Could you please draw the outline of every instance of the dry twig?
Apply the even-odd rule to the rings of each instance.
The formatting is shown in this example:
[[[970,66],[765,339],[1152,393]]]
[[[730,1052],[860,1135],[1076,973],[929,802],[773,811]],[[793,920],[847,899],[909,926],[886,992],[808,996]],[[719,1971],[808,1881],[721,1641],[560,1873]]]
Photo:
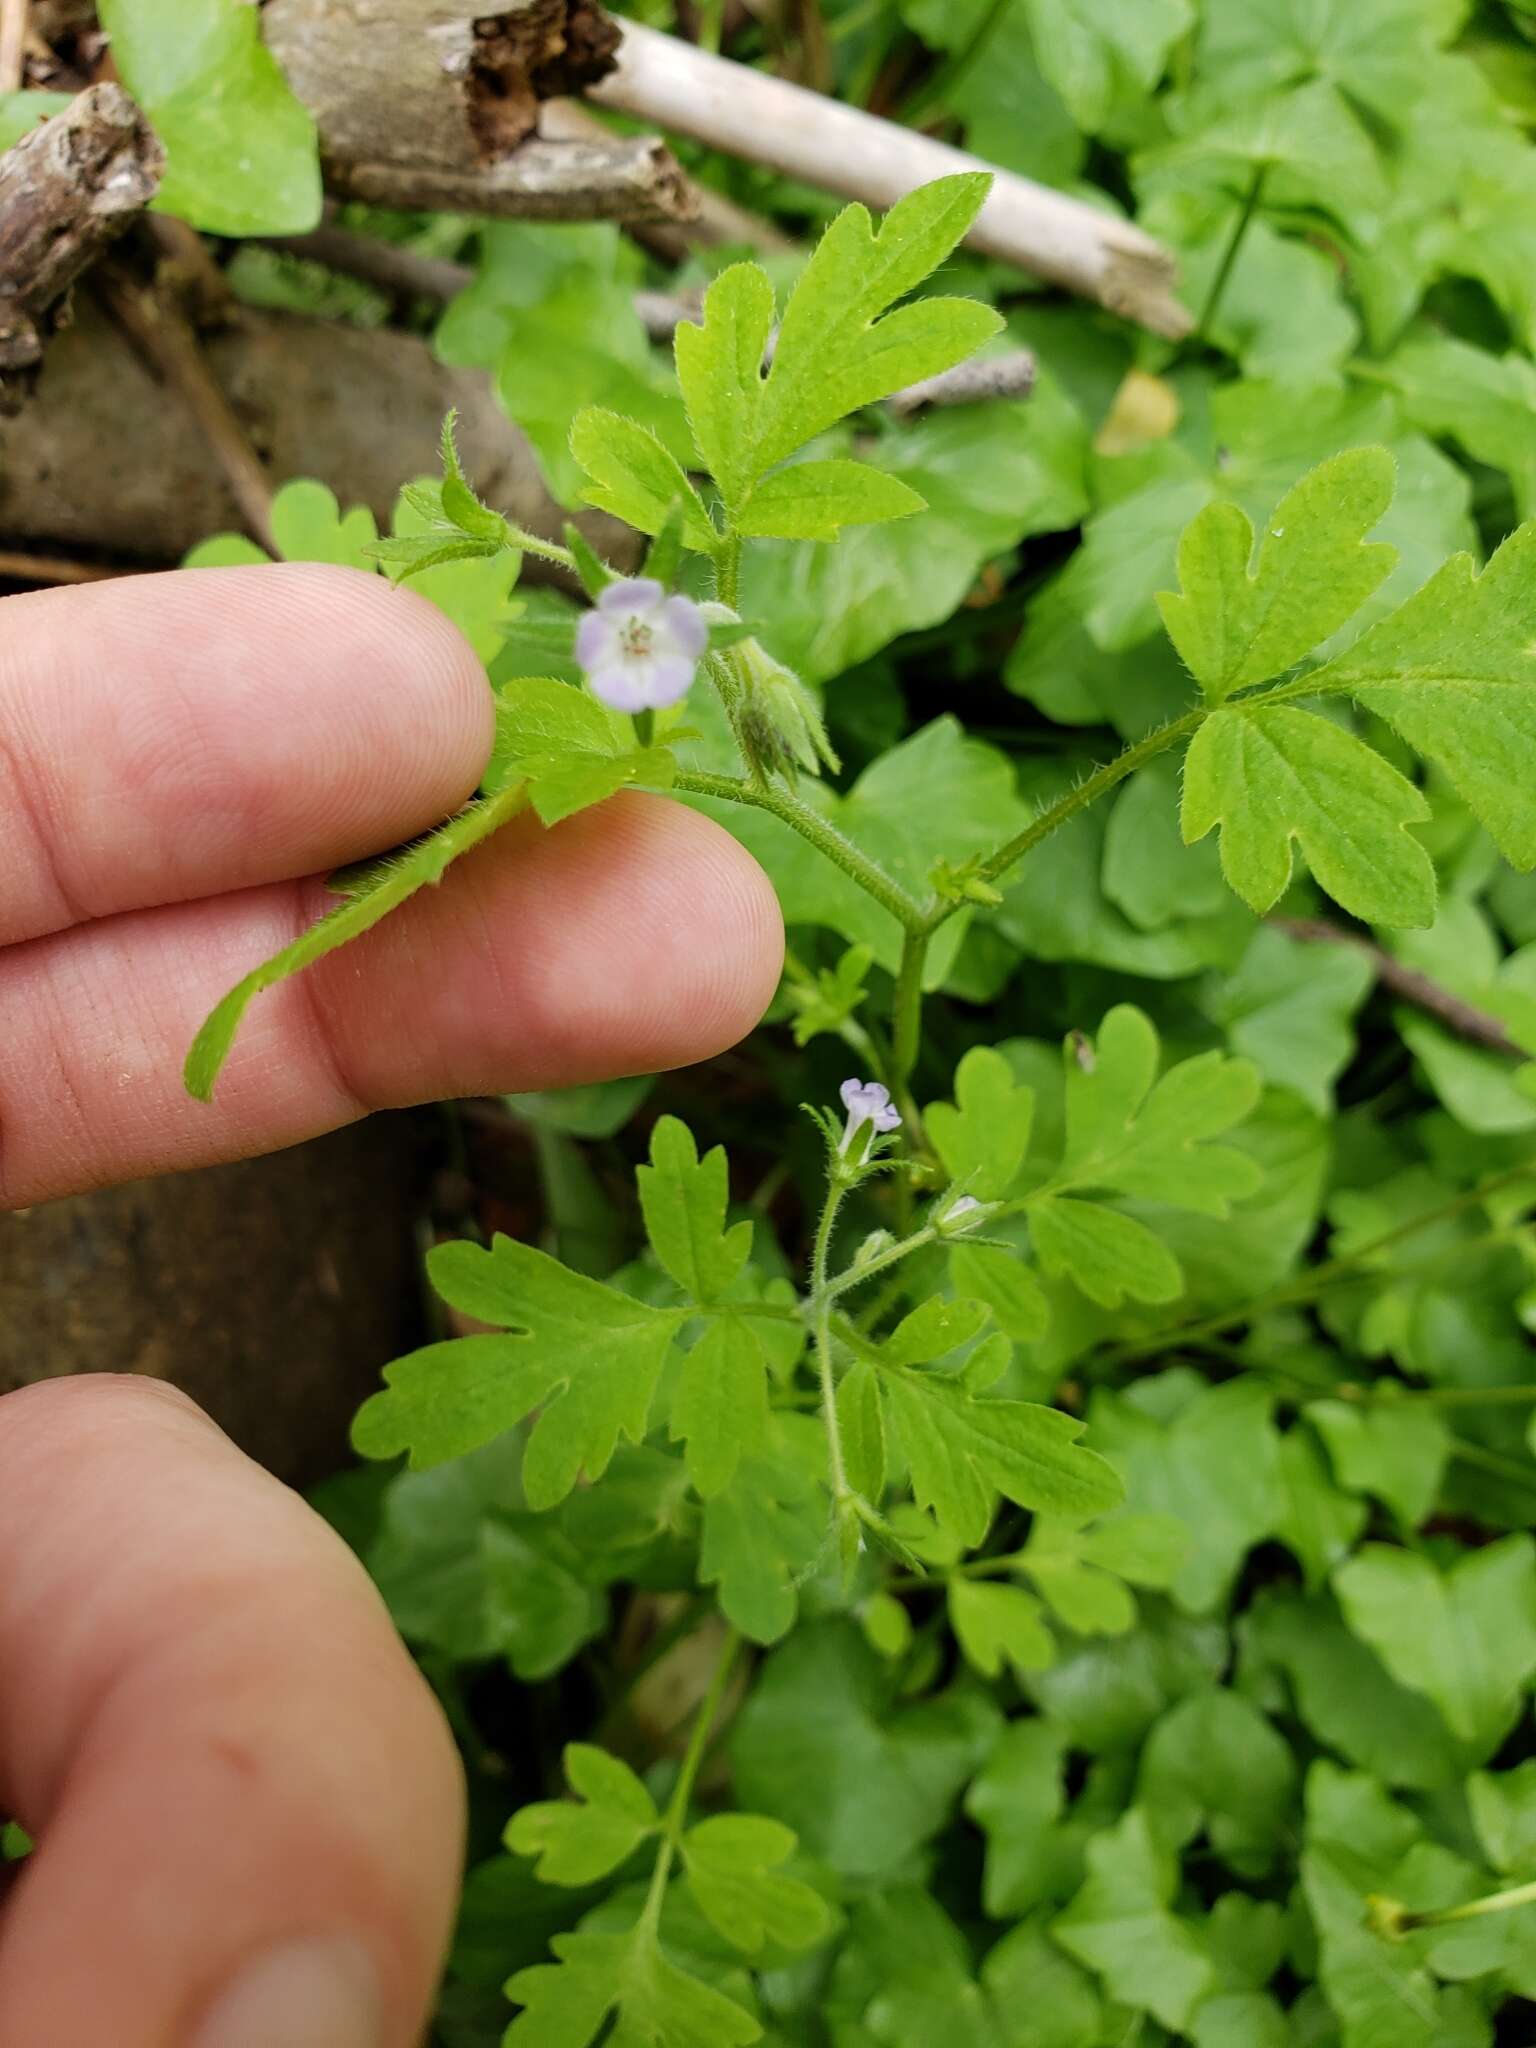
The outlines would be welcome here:
[[[16,92],[23,85],[24,61],[28,41],[30,0],[0,0],[0,93]]]
[[[919,185],[946,174],[994,167],[915,131],[704,51],[635,22],[627,22],[613,71],[588,89],[589,99],[830,191],[884,208]],[[1130,223],[1007,171],[994,170],[993,187],[967,239],[970,246],[1090,298],[1160,334],[1178,338],[1193,325],[1189,313],[1171,294],[1177,267],[1170,252]]]
[[[1366,937],[1325,920],[1278,917],[1268,921],[1287,936],[1300,941],[1345,946],[1360,952],[1370,961],[1378,981],[1394,995],[1429,1014],[1457,1036],[1490,1051],[1524,1060],[1528,1057],[1495,1016],[1454,993],[1419,970],[1410,967]]]
[[[157,188],[164,160],[159,142],[126,92],[108,83],[81,93],[66,111],[29,133],[0,158],[0,389],[6,402],[0,408],[14,410],[39,362],[57,308],[78,276],[145,206]]]

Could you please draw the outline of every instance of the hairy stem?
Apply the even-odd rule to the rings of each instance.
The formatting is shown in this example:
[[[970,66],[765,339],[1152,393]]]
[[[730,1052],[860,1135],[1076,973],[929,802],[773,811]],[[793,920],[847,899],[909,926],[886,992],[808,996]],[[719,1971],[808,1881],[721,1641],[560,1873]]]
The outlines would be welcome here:
[[[696,1714],[680,1771],[662,1820],[662,1842],[639,1923],[654,1935],[658,1926],[666,1888],[678,1846],[684,1830],[693,1788],[707,1749],[709,1739],[742,1638],[733,1629],[728,1632],[705,1695]]]
[[[906,932],[920,930],[926,914],[904,888],[825,819],[788,791],[707,772],[680,770],[671,786],[678,791],[747,804],[771,813],[811,843],[895,917]]]
[[[836,1408],[836,1388],[832,1362],[831,1317],[833,1286],[827,1275],[832,1233],[846,1190],[836,1179],[829,1186],[815,1238],[812,1265],[813,1328],[820,1385],[822,1414],[828,1441],[829,1458],[835,1507],[839,1509],[849,1493]]]
[[[859,1266],[848,1270],[826,1283],[824,1293],[828,1304],[937,1239],[937,1230],[929,1225]]]
[[[992,884],[1048,837],[1145,763],[1193,734],[1207,714],[1202,706],[1152,732],[1091,773],[1041,813],[1028,826],[980,864],[976,872],[978,880]],[[924,927],[931,934],[962,906],[946,901],[925,914]]]
[[[729,534],[715,559],[716,594],[718,601],[735,611],[739,605],[740,573],[743,545],[740,535]]]

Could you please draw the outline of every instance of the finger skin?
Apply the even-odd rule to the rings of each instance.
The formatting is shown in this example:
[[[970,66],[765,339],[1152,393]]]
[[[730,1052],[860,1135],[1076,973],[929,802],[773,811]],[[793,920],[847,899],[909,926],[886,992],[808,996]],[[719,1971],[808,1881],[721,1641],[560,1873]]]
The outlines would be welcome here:
[[[629,793],[544,831],[531,817],[516,821],[358,942],[256,999],[210,1105],[186,1097],[180,1075],[186,1049],[208,1010],[233,982],[288,941],[331,901],[317,882],[267,887],[212,901],[134,912],[10,949],[0,974],[0,1209],[23,1206],[67,1191],[289,1145],[376,1109],[456,1096],[552,1087],[689,1064],[732,1045],[754,1026],[774,991],[782,959],[783,928],[774,892],[755,862],[715,823],[664,798]]]
[[[302,1501],[240,1454],[188,1400],[153,1381],[90,1377],[35,1385],[0,1399],[0,1800],[38,1839],[0,1915],[0,2042],[22,2048],[183,2048],[198,2016],[243,1963],[283,1937],[359,1937],[381,1973],[394,2048],[417,2042],[450,1923],[462,1852],[462,1784],[452,1739],[359,1564]]]
[[[471,795],[491,747],[494,701],[482,666],[455,627],[427,600],[355,570],[326,565],[280,565],[174,572],[5,598],[0,616],[0,946],[124,910],[216,894],[364,857],[432,825]]]

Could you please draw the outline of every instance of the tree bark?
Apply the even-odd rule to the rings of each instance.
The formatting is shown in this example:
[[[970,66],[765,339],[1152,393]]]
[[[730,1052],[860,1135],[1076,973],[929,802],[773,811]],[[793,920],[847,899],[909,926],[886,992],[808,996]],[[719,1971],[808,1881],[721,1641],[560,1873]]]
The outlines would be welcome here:
[[[0,1218],[0,1393],[46,1378],[93,1371],[133,1373],[169,1380],[196,1398],[247,1452],[295,1484],[310,1483],[344,1462],[349,1421],[387,1361],[420,1340],[421,1288],[416,1234],[429,1155],[430,1118],[383,1116],[274,1157],[89,1194]]]
[[[592,0],[512,0],[496,13],[474,10],[459,0],[266,0],[263,37],[295,91],[317,120],[327,184],[332,191],[379,204],[550,219],[678,220],[689,216],[688,186],[678,166],[657,138],[537,141],[540,103],[555,94],[582,89],[611,67],[620,29]]]
[[[76,279],[144,207],[157,189],[165,158],[161,145],[129,96],[115,85],[100,85],[80,95],[67,110],[30,132],[0,158],[0,409],[13,411],[22,400],[39,360],[55,309]]]
[[[548,495],[525,436],[499,409],[484,374],[447,368],[416,338],[388,330],[364,330],[245,310],[230,328],[204,337],[208,363],[274,482],[298,476],[319,477],[346,503],[367,503],[385,527],[403,479],[437,472],[437,442],[444,413],[456,404],[472,483],[491,503],[534,533],[557,539],[566,516]],[[223,472],[190,417],[118,330],[88,301],[75,324],[51,342],[33,401],[18,418],[0,423],[0,535],[10,542],[97,553],[143,567],[170,564],[212,532],[240,527],[240,512]],[[601,552],[622,563],[633,559],[635,536],[605,515],[582,514],[579,522]]]

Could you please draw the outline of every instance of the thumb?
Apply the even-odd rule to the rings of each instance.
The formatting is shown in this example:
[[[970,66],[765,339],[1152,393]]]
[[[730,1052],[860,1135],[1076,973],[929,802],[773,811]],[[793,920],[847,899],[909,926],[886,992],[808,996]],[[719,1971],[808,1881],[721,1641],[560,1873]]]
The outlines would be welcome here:
[[[360,1566],[303,1502],[246,1458],[188,1401],[154,1381],[100,1377],[40,1383],[0,1399],[0,1801],[37,1840],[0,1913],[0,2043],[80,2048],[410,2048],[424,2022],[459,1880],[462,1794],[457,1760],[440,1715]]]

